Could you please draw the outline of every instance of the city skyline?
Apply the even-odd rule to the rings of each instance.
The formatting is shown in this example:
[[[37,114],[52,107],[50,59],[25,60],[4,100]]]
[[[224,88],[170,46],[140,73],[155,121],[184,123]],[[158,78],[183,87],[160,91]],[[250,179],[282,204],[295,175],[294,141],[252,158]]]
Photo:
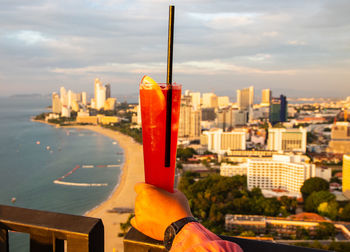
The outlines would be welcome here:
[[[169,4],[175,4],[174,81],[183,84],[183,88],[201,92],[209,91],[234,97],[237,89],[253,86],[258,91],[269,87],[275,95],[284,94],[288,97],[300,96],[309,97],[346,97],[345,91],[350,79],[349,66],[349,46],[350,36],[347,31],[350,24],[350,19],[347,12],[350,4],[346,1],[322,1],[314,2],[296,1],[283,3],[251,1],[247,2],[235,1],[185,1],[136,1],[132,2],[120,1],[107,1],[102,3],[94,1],[67,1],[53,2],[37,0],[38,1],[8,1],[1,3],[1,14],[0,50],[2,54],[0,61],[0,90],[3,96],[21,93],[49,93],[63,85],[70,89],[92,93],[91,80],[98,77],[113,84],[115,92],[126,94],[138,92],[138,85],[144,73],[150,75],[159,82],[165,82],[168,9]]]

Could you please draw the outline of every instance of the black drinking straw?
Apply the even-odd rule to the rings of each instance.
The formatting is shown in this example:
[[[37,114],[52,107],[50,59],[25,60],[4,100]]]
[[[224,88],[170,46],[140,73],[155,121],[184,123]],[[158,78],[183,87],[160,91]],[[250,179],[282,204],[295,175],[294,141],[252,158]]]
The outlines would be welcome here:
[[[173,55],[173,46],[174,24],[174,15],[175,7],[173,6],[169,6],[169,15],[168,38],[168,43],[167,66],[167,88],[168,86],[166,109],[166,128],[165,151],[165,167],[170,167],[171,140],[171,128],[172,106],[172,77]]]

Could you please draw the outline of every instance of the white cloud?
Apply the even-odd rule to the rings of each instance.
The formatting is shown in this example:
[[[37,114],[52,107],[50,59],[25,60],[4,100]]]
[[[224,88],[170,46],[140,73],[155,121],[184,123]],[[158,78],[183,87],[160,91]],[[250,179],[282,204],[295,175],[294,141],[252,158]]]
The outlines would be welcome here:
[[[11,39],[15,39],[23,42],[30,45],[41,43],[44,43],[50,41],[50,39],[44,36],[41,32],[29,30],[23,30],[10,34],[9,33],[6,37]]]
[[[295,40],[290,40],[292,41],[288,41],[289,46],[290,45],[301,46],[307,45],[307,43],[303,41]]]

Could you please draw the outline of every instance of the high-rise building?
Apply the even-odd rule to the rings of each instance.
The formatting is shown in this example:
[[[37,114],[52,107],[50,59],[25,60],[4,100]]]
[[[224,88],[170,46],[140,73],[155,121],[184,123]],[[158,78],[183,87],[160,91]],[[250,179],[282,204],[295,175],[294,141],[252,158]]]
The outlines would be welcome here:
[[[327,152],[346,154],[350,153],[350,123],[348,122],[337,122],[332,125],[331,134],[331,139],[328,147]]]
[[[202,121],[214,121],[216,117],[215,108],[202,108],[201,111],[202,117]]]
[[[204,108],[217,108],[218,106],[218,97],[213,93],[203,93],[203,97],[202,106]]]
[[[305,153],[306,152],[307,138],[307,130],[304,128],[297,128],[299,129],[293,128],[288,129],[284,128],[270,128],[268,131],[268,150],[281,151],[292,151]]]
[[[195,110],[198,109],[200,109],[201,105],[201,96],[200,92],[190,92],[190,94],[189,94],[192,98],[192,105]]]
[[[60,114],[61,112],[61,101],[59,95],[55,92],[53,92],[52,95],[52,112],[55,113]]]
[[[111,86],[109,83],[105,85],[106,93],[106,99],[111,98]]]
[[[64,117],[65,117],[69,118],[71,115],[71,111],[70,107],[69,107],[65,105],[60,108],[62,108],[61,112],[61,116]]]
[[[270,108],[270,123],[273,125],[279,122],[285,122],[287,121],[287,117],[288,105],[286,96],[282,95],[281,94],[279,98],[273,98],[271,99]]]
[[[203,134],[201,137],[201,144],[203,144],[207,145],[208,150],[219,154],[222,154],[230,150],[245,150],[246,148],[246,132],[244,131],[237,131],[225,132],[224,133],[222,129],[211,129],[213,130],[203,132]]]
[[[245,125],[248,121],[248,111],[240,110],[232,110],[232,127]]]
[[[250,190],[256,187],[265,190],[281,189],[293,193],[300,195],[300,189],[306,179],[314,177],[316,172],[316,168],[314,164],[309,164],[302,161],[300,156],[288,155],[274,155],[272,160],[260,159],[248,159],[248,163],[247,178],[248,189]]]
[[[68,107],[72,107],[74,102],[75,102],[77,101],[76,96],[76,94],[70,90],[68,90],[67,95],[68,99],[68,103],[67,105]]]
[[[73,100],[71,104],[71,110],[77,112],[80,110],[78,102],[75,100]]]
[[[81,94],[82,98],[82,103],[85,107],[87,104],[87,93],[86,92],[82,92]]]
[[[350,198],[350,155],[343,155],[343,159],[342,176],[342,190],[344,194],[347,198]]]
[[[217,127],[223,129],[224,133],[227,129],[228,130],[233,127],[232,120],[232,108],[228,107],[220,109],[216,112],[216,123]]]
[[[265,106],[269,106],[270,105],[271,95],[271,90],[269,89],[263,89],[262,92],[262,96],[261,105]]]
[[[60,86],[60,93],[61,105],[63,106],[67,106],[68,104],[68,97],[66,89],[62,86],[61,88]]]
[[[200,123],[201,119],[201,111],[198,109],[194,109],[192,105],[192,98],[190,95],[186,95],[181,98],[180,113],[179,124],[178,137],[181,138],[198,138],[200,137],[201,129]]]
[[[223,108],[229,106],[229,97],[227,96],[219,96],[218,99],[218,106],[219,108]]]
[[[251,87],[242,89],[241,90],[237,90],[237,104],[240,110],[247,110],[254,105],[254,88],[252,85]]]
[[[106,88],[103,86],[98,78],[96,78],[95,81],[95,86],[94,84],[95,90],[95,106],[94,108],[98,110],[102,109],[104,106],[104,105],[106,98]]]

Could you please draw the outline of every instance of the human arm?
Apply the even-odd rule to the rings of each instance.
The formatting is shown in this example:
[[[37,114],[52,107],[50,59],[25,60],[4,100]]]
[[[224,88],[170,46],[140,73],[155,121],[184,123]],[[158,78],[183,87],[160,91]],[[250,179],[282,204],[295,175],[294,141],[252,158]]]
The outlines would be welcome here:
[[[173,194],[145,183],[139,183],[134,187],[137,195],[135,203],[135,217],[131,220],[131,224],[137,229],[148,236],[158,240],[163,240],[166,228],[173,223],[185,217],[192,217],[192,214],[186,198],[181,192],[176,190]],[[175,237],[171,251],[177,252],[180,251],[228,251],[241,252],[242,250],[237,244],[222,240],[217,236],[198,223],[192,222],[185,225]]]

